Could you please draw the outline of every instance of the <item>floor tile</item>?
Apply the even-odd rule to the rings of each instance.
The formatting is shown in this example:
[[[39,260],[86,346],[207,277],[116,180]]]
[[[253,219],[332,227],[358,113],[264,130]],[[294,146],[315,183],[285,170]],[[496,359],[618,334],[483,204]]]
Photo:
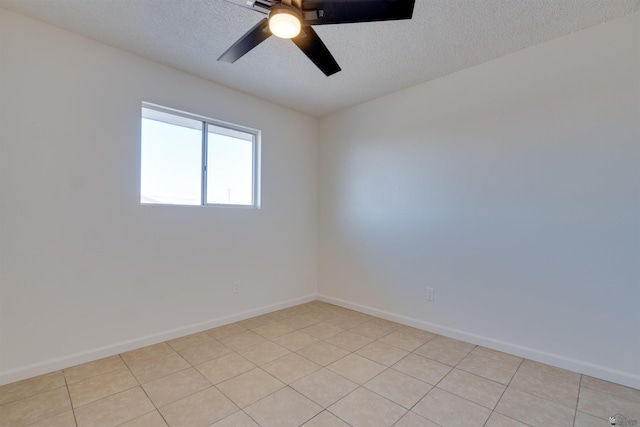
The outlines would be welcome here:
[[[244,327],[236,323],[232,323],[227,325],[226,325],[205,331],[203,332],[217,340],[233,335],[239,334],[248,330]]]
[[[75,418],[73,411],[67,411],[57,415],[29,425],[29,427],[76,427],[76,423]]]
[[[232,402],[217,389],[214,386],[204,390],[180,400],[179,400],[159,409],[162,415],[170,427],[206,427],[232,414],[238,410],[237,406]]]
[[[439,388],[488,408],[493,409],[501,397],[506,387],[501,384],[454,368],[446,377],[441,380],[437,386]]]
[[[373,426],[380,427],[391,426],[397,422],[408,410],[364,388],[359,388],[334,404],[328,408],[330,412],[354,427],[368,427]]]
[[[573,422],[575,410],[558,404],[509,387],[505,392],[495,409],[498,412],[509,417],[527,424],[535,426],[561,427],[570,425]]]
[[[68,368],[63,371],[67,384],[70,384],[79,381],[85,380],[91,377],[113,371],[126,366],[119,355],[109,357]]]
[[[412,351],[426,343],[427,339],[422,337],[411,334],[406,333],[403,329],[398,329],[379,339],[379,342],[385,343],[408,351]]]
[[[167,427],[166,423],[158,411],[150,412],[125,423],[120,425],[119,427]]]
[[[434,342],[456,348],[460,350],[469,352],[473,350],[476,346],[473,344],[451,338],[439,335],[430,340]]]
[[[284,318],[290,318],[299,316],[308,313],[310,309],[308,306],[304,305],[300,305],[296,306],[293,306],[275,313],[271,314],[272,318],[274,316],[278,317],[277,314],[282,314],[287,316],[283,317]]]
[[[409,354],[409,352],[400,348],[378,341],[376,341],[356,351],[356,354],[386,366],[391,366]]]
[[[213,427],[255,427],[259,425],[299,425],[324,427],[358,425],[409,427],[466,426],[481,425],[486,420],[485,427],[563,426],[592,427],[609,425],[608,417],[618,414],[628,420],[640,420],[640,390],[627,387],[428,332],[319,301],[315,301],[109,357],[0,387],[0,426],[65,427],[85,426],[156,427],[192,426]]]
[[[327,320],[334,318],[337,314],[335,313],[331,310],[321,308],[319,309],[315,309],[313,313],[313,317],[317,319],[321,322],[325,322]]]
[[[470,427],[482,427],[490,416],[491,410],[440,389],[434,387],[412,410],[422,416],[444,427],[457,427],[461,426]]]
[[[524,369],[532,370],[541,374],[563,380],[570,383],[579,384],[581,379],[581,375],[577,373],[556,367],[541,363],[525,359],[521,364],[521,368]]]
[[[408,409],[412,407],[426,395],[432,388],[432,386],[424,382],[404,374],[393,369],[388,369],[377,376],[365,384],[365,387],[390,400]]]
[[[296,329],[302,329],[312,325],[320,322],[322,320],[305,314],[299,314],[280,321],[289,327]]]
[[[255,365],[238,354],[233,352],[197,366],[198,371],[208,379],[214,385],[227,380],[255,368]]]
[[[303,425],[305,427],[349,427],[349,425],[342,420],[337,417],[329,412],[325,410],[314,417]]]
[[[369,316],[369,320],[368,323],[372,324],[380,328],[384,328],[390,332],[405,327],[405,326],[399,323],[389,320],[378,317],[373,316]]]
[[[194,347],[211,342],[215,342],[215,340],[204,332],[189,335],[175,339],[167,341],[167,342],[175,351],[180,352],[180,351],[190,347]]]
[[[494,411],[489,418],[489,419],[485,425],[485,427],[529,427],[529,426],[519,421],[513,419]]]
[[[606,381],[583,375],[581,383],[581,387],[586,387],[601,392],[609,394],[631,401],[635,402],[640,404],[640,390],[627,387]]]
[[[452,366],[455,366],[467,356],[468,352],[467,350],[463,350],[455,347],[432,341],[427,342],[423,345],[415,350],[415,353],[436,361]]]
[[[407,412],[393,427],[439,427],[438,425],[430,421],[423,417],[418,415],[413,412]]]
[[[328,369],[352,381],[361,385],[368,381],[387,368],[383,365],[377,363],[356,354],[351,354],[327,366]]]
[[[49,374],[39,376],[5,385],[0,387],[0,405],[18,400],[61,387],[66,385],[65,383],[65,379],[61,371],[57,371]]]
[[[58,388],[5,404],[0,407],[0,427],[11,427],[33,423],[40,421],[71,410],[71,405],[66,387],[58,387]]]
[[[287,334],[295,331],[294,329],[280,322],[275,322],[270,324],[266,325],[253,329],[253,333],[254,332],[266,338],[271,339],[275,338],[279,336]]]
[[[595,416],[602,419],[608,419],[609,416],[620,414],[624,416],[629,420],[637,420],[640,424],[640,406],[638,403],[615,396],[607,393],[603,393],[583,386],[580,390],[578,404],[578,410]]]
[[[282,309],[284,310],[280,310],[270,313],[270,316],[277,321],[281,321],[289,318],[295,315],[288,309]]]
[[[393,332],[399,333],[403,335],[422,339],[426,342],[436,337],[437,334],[421,329],[416,328],[404,325],[402,325]]]
[[[210,387],[213,384],[192,367],[150,382],[143,385],[143,388],[155,406],[159,408]]]
[[[432,385],[437,384],[451,369],[451,367],[416,354],[410,354],[391,367],[408,375],[424,381]]]
[[[263,369],[284,383],[289,384],[321,368],[321,366],[295,353],[292,353],[287,355],[262,366]]]
[[[484,357],[497,360],[502,362],[516,364],[520,363],[524,360],[517,356],[512,355],[498,351],[479,346],[477,346],[470,352],[473,354]]]
[[[302,332],[315,337],[322,340],[338,334],[339,333],[343,332],[343,329],[323,322],[307,327],[301,330]]]
[[[219,389],[237,405],[242,409],[253,403],[284,387],[283,383],[259,368],[256,368],[217,385]]]
[[[244,411],[239,411],[217,422],[209,427],[260,427],[256,422],[249,417]]]
[[[69,384],[68,389],[71,399],[73,407],[76,408],[81,406],[138,386],[138,382],[125,365],[113,371],[98,375],[87,379]]]
[[[604,427],[612,425],[609,420],[605,420],[583,412],[577,410],[574,423],[574,427]]]
[[[233,351],[219,342],[212,339],[211,341],[195,346],[182,349],[178,353],[188,362],[192,365],[195,366],[222,356]]]
[[[373,341],[371,338],[348,331],[344,331],[325,340],[330,343],[345,349],[351,352],[356,351]]]
[[[253,329],[264,326],[268,325],[277,321],[272,317],[266,313],[266,315],[262,315],[247,319],[238,322],[236,323],[248,329]]]
[[[291,333],[277,337],[273,341],[288,349],[292,351],[296,351],[303,348],[318,342],[318,339],[310,335],[297,331]]]
[[[120,356],[127,365],[138,364],[145,362],[153,362],[163,356],[170,354],[176,354],[175,350],[166,343],[164,342],[123,353]]]
[[[560,404],[572,408],[576,406],[578,398],[579,386],[578,384],[566,382],[560,378],[538,371],[526,369],[519,369],[511,381],[510,386],[517,389]]]
[[[315,302],[322,303],[322,307],[324,311],[330,313],[332,318],[340,317],[346,315],[350,313],[354,313],[354,311],[349,309],[328,303],[320,301]]]
[[[383,337],[387,335],[392,332],[400,326],[392,322],[384,321],[382,318],[380,322],[376,319],[372,319],[353,328],[349,329],[350,332],[354,333],[373,339],[378,339]]]
[[[190,364],[179,355],[179,353],[171,352],[152,359],[136,361],[127,363],[131,371],[139,382],[143,384],[190,367]]]
[[[300,379],[292,383],[290,386],[313,401],[326,408],[353,391],[359,386],[357,384],[327,369],[321,369]]]
[[[226,346],[236,351],[241,349],[268,341],[265,338],[259,335],[252,331],[247,331],[237,334],[224,337],[218,340]]]
[[[505,385],[509,384],[518,367],[518,363],[509,363],[471,354],[470,354],[456,366],[457,368]]]
[[[76,420],[79,427],[112,427],[134,419],[156,409],[140,387],[137,387],[83,406],[75,410]]]
[[[289,350],[271,341],[267,341],[262,343],[239,350],[238,353],[251,362],[259,366],[265,364],[290,353]]]
[[[365,322],[369,320],[368,318],[362,318],[357,316],[345,315],[340,317],[332,319],[326,321],[327,324],[338,327],[344,330],[350,329],[356,327]]]
[[[245,408],[245,412],[262,427],[283,426],[299,426],[312,418],[323,409],[315,403],[289,387],[286,387]]]
[[[349,310],[346,314],[349,318],[360,321],[362,323],[363,323],[372,319],[374,319],[374,316],[373,316],[353,310]]]
[[[349,354],[349,351],[326,342],[320,341],[297,351],[297,353],[314,362],[322,366],[328,365],[344,357]]]

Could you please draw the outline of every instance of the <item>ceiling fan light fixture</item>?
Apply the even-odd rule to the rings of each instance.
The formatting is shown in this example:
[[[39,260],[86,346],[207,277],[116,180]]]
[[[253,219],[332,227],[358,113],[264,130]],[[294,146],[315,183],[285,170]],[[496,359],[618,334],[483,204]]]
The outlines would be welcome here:
[[[269,15],[269,29],[273,35],[281,38],[288,39],[296,37],[301,32],[301,15],[295,8],[281,4],[273,7]]]

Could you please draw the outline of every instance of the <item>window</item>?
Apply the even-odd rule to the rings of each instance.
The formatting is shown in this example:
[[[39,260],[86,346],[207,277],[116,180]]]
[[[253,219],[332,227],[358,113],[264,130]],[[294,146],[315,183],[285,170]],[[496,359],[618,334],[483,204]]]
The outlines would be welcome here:
[[[143,104],[141,116],[141,162],[140,203],[145,204],[213,205],[249,206],[258,207],[258,182],[259,132],[251,129],[207,119],[149,104]]]

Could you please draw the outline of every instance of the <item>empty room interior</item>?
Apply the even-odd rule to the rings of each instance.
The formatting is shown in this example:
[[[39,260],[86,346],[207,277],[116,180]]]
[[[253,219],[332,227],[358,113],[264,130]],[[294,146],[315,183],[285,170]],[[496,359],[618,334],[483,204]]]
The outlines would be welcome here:
[[[0,426],[242,427],[246,426],[495,427],[640,425],[640,2],[636,0],[370,0],[232,0],[0,0]],[[281,35],[277,26],[284,15],[298,33]]]

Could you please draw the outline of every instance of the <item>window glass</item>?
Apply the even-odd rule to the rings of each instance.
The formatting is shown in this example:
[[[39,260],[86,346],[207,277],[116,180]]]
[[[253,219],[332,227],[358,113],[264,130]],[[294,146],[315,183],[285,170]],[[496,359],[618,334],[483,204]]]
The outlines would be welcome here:
[[[202,124],[198,121],[175,116],[143,108],[141,135],[141,203],[179,204],[194,205],[200,204],[201,195],[202,131]]]
[[[230,132],[226,129],[209,124],[208,129],[207,164],[207,203],[218,204],[253,205],[253,166],[254,151],[253,135],[241,132]]]
[[[148,104],[143,104],[141,118],[141,155],[140,198],[141,204],[216,205],[257,206],[258,182],[257,176],[258,146],[258,132],[237,126],[206,119]]]

